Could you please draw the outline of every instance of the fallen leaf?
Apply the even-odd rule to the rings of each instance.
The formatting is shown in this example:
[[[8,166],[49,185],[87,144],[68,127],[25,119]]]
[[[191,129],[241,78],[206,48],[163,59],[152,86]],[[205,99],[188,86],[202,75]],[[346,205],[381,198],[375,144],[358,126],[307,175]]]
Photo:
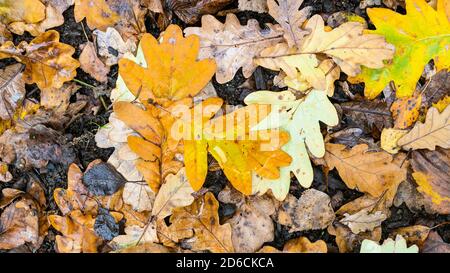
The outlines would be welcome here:
[[[398,185],[406,179],[406,168],[407,164],[400,165],[403,160],[400,158],[393,158],[393,156],[385,152],[369,152],[367,144],[360,144],[348,150],[344,145],[327,143],[326,148],[325,160],[330,170],[336,168],[340,176],[349,188],[370,194],[374,197],[379,197],[387,191],[389,198],[395,195]]]
[[[123,176],[111,165],[107,163],[102,162],[98,162],[96,165],[91,163],[83,175],[82,180],[88,191],[92,194],[96,196],[101,196],[112,195],[120,189],[126,182]]]
[[[105,65],[99,58],[93,43],[92,42],[88,42],[81,45],[82,51],[79,58],[80,68],[87,73],[96,80],[100,82],[106,83],[108,79],[107,76],[110,70],[109,66]]]
[[[7,42],[0,46],[0,59],[12,57],[26,65],[23,74],[24,82],[29,84],[36,83],[40,89],[51,88],[49,87],[60,88],[64,82],[72,80],[76,75],[76,70],[79,66],[79,62],[71,57],[75,51],[72,46],[59,42],[60,34],[54,30],[50,30],[33,39],[30,43],[23,41],[17,47],[11,42]]]
[[[414,151],[412,155],[411,164],[413,171],[412,175],[418,186],[417,190],[427,198],[431,198],[432,203],[439,205],[443,202],[443,205],[450,206],[450,179],[449,172],[450,166],[449,162],[450,156],[450,151],[438,148],[434,151],[429,151],[425,150],[421,151]]]
[[[450,244],[445,243],[442,239],[437,232],[432,231],[429,235],[423,246],[421,250],[422,253],[450,253]]]
[[[382,149],[391,154],[395,154],[399,152],[401,148],[397,143],[399,139],[403,137],[407,132],[406,130],[397,129],[391,128],[384,128],[382,132],[381,133],[381,145],[380,145]]]
[[[318,68],[320,62],[318,58],[318,54],[323,54],[332,59],[341,69],[346,75],[355,76],[361,71],[361,65],[374,68],[381,68],[384,66],[383,61],[391,58],[393,54],[393,50],[390,45],[385,42],[383,36],[363,33],[364,25],[357,22],[347,22],[330,31],[326,32],[324,28],[324,21],[320,15],[315,15],[306,22],[305,29],[311,32],[305,37],[301,47],[297,49],[288,46],[281,43],[263,50],[255,60],[255,63],[272,70],[282,70],[291,78],[296,78],[300,75],[306,79],[315,89],[325,90],[326,75],[322,70]]]
[[[418,119],[419,115],[419,111],[422,101],[422,96],[420,93],[414,96],[402,98],[398,98],[392,105],[390,109],[393,117],[395,121],[394,124],[394,128],[399,129],[405,129],[412,125]]]
[[[253,179],[253,189],[254,193],[262,194],[270,189],[276,198],[281,201],[285,198],[289,190],[292,171],[301,185],[306,188],[310,186],[313,180],[313,171],[309,158],[307,149],[316,157],[323,157],[325,151],[323,139],[319,125],[319,120],[330,126],[337,125],[338,121],[338,117],[335,109],[329,101],[325,92],[317,90],[312,90],[305,98],[297,99],[294,93],[287,91],[279,92],[261,91],[252,93],[245,98],[244,102],[249,105],[258,104],[271,104],[271,113],[256,126],[251,130],[260,130],[274,128],[280,128],[289,132],[291,137],[288,143],[282,146],[282,150],[291,155],[292,161],[290,166],[280,168],[280,177],[277,179],[266,179],[254,176]]]
[[[350,214],[346,213],[344,214],[344,218],[339,221],[348,226],[354,234],[358,234],[362,232],[371,231],[376,227],[380,226],[383,221],[386,220],[387,217],[383,212],[379,211],[372,212],[368,209],[364,209],[354,214]]]
[[[450,106],[450,96],[446,95],[446,96],[437,102],[432,104],[432,107],[436,108],[441,113],[446,109],[449,104]]]
[[[243,26],[240,24],[238,18],[233,14],[227,14],[226,20],[224,24],[219,21],[209,14],[202,17],[202,27],[189,27],[184,30],[185,34],[189,36],[196,35],[200,36],[200,52],[199,59],[211,58],[215,59],[217,64],[216,79],[221,84],[232,80],[237,71],[242,67],[242,74],[247,78],[251,76],[257,66],[252,59],[260,53],[264,48],[274,45],[281,41],[283,33],[279,25],[266,24],[268,29],[261,30],[258,22],[253,19],[248,20],[247,25]]]
[[[384,241],[382,245],[380,245],[376,242],[366,239],[362,242],[361,247],[360,253],[418,253],[419,250],[417,246],[415,245],[408,247],[405,240],[401,235],[397,235],[395,241],[390,238]]]
[[[274,225],[271,217],[275,212],[275,203],[267,196],[258,196],[246,197],[234,189],[226,188],[220,192],[218,199],[222,202],[235,204],[237,208],[233,216],[225,222],[230,224],[232,228],[232,240],[235,251],[242,253],[253,253],[260,249],[265,242],[270,242],[274,240]]]
[[[334,212],[330,204],[331,201],[329,195],[314,189],[308,189],[303,193],[299,199],[295,198],[292,194],[288,196],[281,206],[278,213],[277,222],[290,228],[289,232],[323,229],[327,228],[332,223],[335,218]]]
[[[187,24],[192,24],[196,23],[201,16],[207,14],[214,14],[233,1],[234,0],[164,0],[167,9],[173,11],[181,20]],[[171,16],[168,17],[171,18]]]
[[[241,11],[252,11],[260,13],[264,13],[268,11],[267,2],[267,0],[239,0],[238,3],[238,9]]]
[[[45,6],[45,19],[35,22],[15,21],[8,25],[9,29],[16,34],[23,35],[26,30],[33,36],[38,36],[43,33],[47,30],[61,25],[65,22],[64,18],[63,13],[74,4],[74,0],[40,0]],[[33,6],[32,10],[36,9]]]
[[[393,61],[384,68],[376,69],[364,68],[362,74],[350,80],[353,82],[365,81],[365,94],[368,98],[373,99],[393,80],[397,98],[410,97],[416,89],[416,86],[425,66],[430,60],[434,60],[438,71],[449,68],[450,60],[448,57],[447,48],[449,44],[450,23],[446,11],[445,0],[439,0],[437,4],[437,11],[423,0],[406,0],[406,15],[398,13],[385,8],[373,8],[367,9],[367,13],[370,19],[377,29],[369,32],[373,34],[384,35],[387,41],[395,46],[396,49]]]
[[[123,57],[125,53],[129,52],[131,53],[135,52],[136,48],[136,44],[132,40],[128,39],[125,42],[119,33],[115,28],[108,27],[105,32],[98,30],[94,30],[94,34],[96,38],[98,53],[101,57],[105,58],[105,62],[104,62],[107,66],[111,66],[117,64],[119,60]]]
[[[86,18],[86,22],[90,29],[98,29],[104,31],[109,27],[114,25],[120,18],[120,17],[116,12],[112,11],[108,4],[105,0],[75,0],[74,16],[77,23]]]
[[[232,232],[231,225],[229,224],[220,225],[217,211],[219,206],[219,204],[212,193],[208,192],[203,197],[198,199],[191,205],[187,207],[181,207],[174,209],[173,213],[170,218],[171,224],[169,228],[180,239],[184,239],[185,245],[189,246],[192,251],[205,250],[216,253],[225,253],[234,251],[232,240]]]
[[[336,243],[339,249],[339,253],[344,253],[353,252],[357,250],[363,240],[367,239],[377,241],[381,239],[382,232],[381,231],[381,227],[378,227],[373,230],[374,231],[357,234],[352,233],[350,229],[346,226],[340,223],[335,222],[333,226],[330,225],[328,228],[328,233],[336,237]]]
[[[5,207],[0,216],[0,249],[10,249],[18,247],[26,243],[30,243],[33,247],[35,249],[39,248],[41,242],[39,242],[39,229],[38,208],[32,200],[33,199],[23,198],[17,201],[16,201]]]
[[[98,247],[102,241],[96,234],[94,230],[95,218],[89,214],[84,214],[78,210],[72,210],[66,216],[50,215],[48,219],[53,228],[62,233],[62,235],[56,235],[56,251],[60,253],[95,253],[98,251]]]
[[[297,46],[295,47],[299,48],[303,39],[309,32],[301,28],[302,24],[306,21],[312,9],[311,7],[307,7],[299,10],[304,0],[278,0],[276,3],[275,0],[268,0],[267,2],[268,10],[269,14],[279,23],[285,32],[284,37],[290,47]]]
[[[113,253],[171,253],[174,251],[173,250],[167,247],[158,244],[150,243],[144,243],[146,244],[141,244],[139,245],[113,251]]]
[[[412,150],[421,149],[435,150],[436,146],[439,146],[443,148],[450,148],[450,139],[449,135],[450,127],[450,107],[448,107],[441,113],[435,108],[433,107],[428,110],[425,122],[423,123],[417,123],[406,135],[399,139],[397,143],[405,150],[414,149]]]
[[[360,101],[356,101],[346,102],[339,105],[342,109],[345,116],[350,120],[350,124],[354,124],[358,127],[364,130],[365,134],[372,134],[376,129],[378,132],[382,132],[383,128],[389,128],[393,126],[393,120],[389,111],[389,109],[386,103],[380,100],[375,100],[371,101],[365,100]]]
[[[398,234],[399,235],[400,235],[405,239],[408,244],[413,244],[418,245],[421,249],[424,242],[427,238],[428,237],[431,230],[429,227],[420,225],[413,225],[415,226],[411,226],[399,228],[391,232],[390,236],[393,237]]]
[[[155,198],[155,194],[154,193],[145,181],[139,183],[126,183],[124,187],[123,196],[123,201],[127,204],[131,205],[133,209],[138,212],[151,211],[152,209]]]
[[[156,197],[152,210],[152,215],[162,219],[172,214],[173,210],[178,207],[183,207],[191,205],[195,198],[191,195],[195,192],[194,191],[187,180],[185,168],[181,168],[176,175],[170,174],[166,177],[165,182],[161,187]]]
[[[141,227],[133,225],[134,226],[129,226],[125,227],[125,234],[117,236],[109,243],[114,249],[119,250],[134,246],[136,246],[148,243],[154,243],[159,241],[157,235],[157,231],[155,225],[150,225],[145,227]]]
[[[6,120],[12,119],[16,110],[21,103],[25,95],[25,83],[22,77],[22,72],[23,66],[19,64],[8,66],[4,69],[0,70],[0,118]]]
[[[309,241],[308,237],[301,237],[289,240],[283,247],[283,253],[327,253],[327,247],[326,243],[322,240],[318,240],[313,243]],[[270,246],[264,246],[258,253],[279,253],[280,251]]]
[[[0,10],[0,17],[2,22],[8,24],[12,22],[18,22],[22,21],[26,23],[35,23],[40,21],[45,18],[45,7],[40,0],[25,0],[21,1],[7,0],[2,1],[2,6]]]

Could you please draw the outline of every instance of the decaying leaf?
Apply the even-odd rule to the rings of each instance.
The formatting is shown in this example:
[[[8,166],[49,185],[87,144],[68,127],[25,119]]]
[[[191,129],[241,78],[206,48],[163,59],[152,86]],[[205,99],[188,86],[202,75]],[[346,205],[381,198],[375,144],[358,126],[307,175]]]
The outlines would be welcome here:
[[[36,83],[40,89],[44,89],[52,87],[59,88],[67,81],[72,80],[76,75],[76,70],[79,66],[79,62],[71,57],[75,51],[72,46],[59,42],[60,34],[54,30],[50,30],[33,39],[30,43],[23,41],[17,47],[9,41],[0,46],[0,59],[12,57],[26,65],[23,74],[24,81],[29,84]]]
[[[415,226],[411,226],[399,228],[393,231],[390,236],[393,237],[397,235],[397,234],[402,236],[406,241],[409,244],[413,244],[418,245],[420,248],[429,235],[431,230],[429,227],[420,225],[413,225]]]
[[[283,225],[290,227],[290,232],[308,230],[325,229],[332,223],[335,218],[334,212],[330,203],[331,201],[329,195],[314,189],[308,189],[303,193],[299,199],[298,199],[291,195],[288,196],[281,206],[281,209],[278,214],[278,222]]]
[[[411,97],[401,98],[397,99],[392,105],[390,109],[393,115],[395,121],[394,128],[401,129],[405,129],[412,125],[418,119],[419,115],[419,111],[422,101],[422,95],[419,93]]]
[[[341,223],[336,223],[336,221],[333,225],[328,227],[328,233],[332,235],[336,236],[336,243],[339,249],[339,252],[342,253],[352,252],[356,251],[361,244],[362,241],[366,239],[375,241],[379,241],[381,238],[381,227],[378,227],[373,230],[374,231],[357,234],[352,233],[349,227],[346,226]]]
[[[257,66],[253,61],[253,58],[258,55],[260,51],[269,46],[275,45],[283,39],[283,33],[279,25],[267,25],[268,29],[261,30],[257,21],[253,19],[248,20],[247,25],[241,26],[237,17],[233,14],[227,14],[226,20],[224,24],[219,21],[209,14],[202,17],[202,27],[192,27],[184,29],[185,35],[198,35],[200,38],[200,59],[210,58],[214,58],[217,64],[216,79],[219,83],[224,83],[230,81],[241,67],[244,77],[249,78]]]
[[[425,122],[423,123],[417,123],[406,135],[399,139],[397,143],[405,150],[414,149],[412,150],[421,149],[435,150],[436,146],[439,146],[445,148],[450,148],[450,107],[447,106],[441,114],[437,109],[433,107],[428,110]]]
[[[432,231],[429,235],[423,246],[421,250],[422,253],[450,253],[450,244],[444,242],[437,232]]]
[[[349,188],[370,194],[374,197],[379,197],[387,191],[387,195],[393,198],[400,183],[406,179],[406,164],[400,167],[404,157],[402,159],[398,158],[393,158],[393,156],[385,152],[369,152],[367,144],[360,144],[347,151],[345,145],[327,143],[326,148],[325,160],[330,169],[336,168],[343,180]]]
[[[361,247],[360,253],[418,253],[419,250],[417,246],[415,245],[408,247],[406,241],[401,235],[397,235],[395,241],[390,238],[384,241],[382,245],[380,245],[376,242],[366,239],[362,242]]]
[[[255,252],[260,249],[265,242],[270,242],[274,240],[274,225],[271,217],[275,212],[275,205],[272,199],[266,195],[264,196],[246,197],[232,188],[226,188],[219,193],[219,201],[236,205],[237,209],[234,214],[226,223],[230,223],[232,230],[232,239],[234,248],[236,252],[243,252],[250,253]]]
[[[449,69],[450,60],[448,52],[448,48],[450,41],[450,23],[448,15],[448,5],[445,0],[439,0],[437,4],[437,11],[423,0],[406,0],[406,15],[401,14],[385,8],[371,8],[367,10],[368,16],[377,29],[369,33],[384,35],[387,41],[395,46],[396,50],[392,63],[388,64],[386,68],[376,69],[363,69],[363,73],[351,81],[365,81],[365,95],[370,98],[375,98],[388,85],[390,81],[394,82],[397,97],[410,97],[416,89],[416,85],[422,73],[425,66],[430,60],[434,60],[436,65],[437,70]]]
[[[17,64],[6,67],[5,69],[0,70],[0,119],[7,120],[12,119],[17,108],[21,103],[25,95],[25,84],[22,75],[22,65]]]
[[[282,150],[289,154],[292,158],[292,163],[288,166],[280,169],[280,177],[277,179],[267,179],[255,176],[253,179],[253,190],[255,193],[264,194],[269,188],[278,200],[284,200],[289,190],[291,178],[290,175],[292,171],[296,177],[300,184],[304,187],[309,187],[313,179],[313,173],[312,168],[306,148],[316,157],[323,157],[325,151],[323,139],[318,122],[321,121],[328,125],[332,126],[338,124],[338,117],[335,109],[328,99],[326,92],[318,90],[312,90],[305,98],[297,99],[294,93],[287,91],[279,92],[261,91],[252,93],[245,98],[245,103],[250,105],[257,104],[271,104],[271,113],[256,126],[251,130],[260,130],[274,128],[280,128],[289,132],[291,137],[289,141],[286,145],[282,146]]]
[[[361,101],[356,101],[346,102],[338,105],[342,108],[344,114],[349,120],[350,125],[354,124],[358,127],[364,130],[367,134],[371,134],[374,130],[378,130],[378,132],[382,132],[383,128],[388,128],[393,126],[393,120],[390,113],[386,102],[379,100],[370,101],[366,100]]]
[[[192,251],[201,250],[208,250],[212,252],[216,252],[221,253],[234,251],[232,240],[232,232],[231,225],[229,224],[220,225],[217,211],[219,206],[218,202],[212,193],[208,192],[203,197],[198,199],[191,205],[187,207],[181,207],[174,209],[170,219],[171,224],[168,229],[180,240],[183,240],[184,244],[188,245]]]
[[[426,198],[430,198],[432,202],[438,205],[450,206],[450,177],[449,173],[450,165],[450,151],[446,149],[437,148],[436,151],[414,151],[412,155],[411,165],[414,171],[412,175],[418,186],[417,190],[423,194]]]

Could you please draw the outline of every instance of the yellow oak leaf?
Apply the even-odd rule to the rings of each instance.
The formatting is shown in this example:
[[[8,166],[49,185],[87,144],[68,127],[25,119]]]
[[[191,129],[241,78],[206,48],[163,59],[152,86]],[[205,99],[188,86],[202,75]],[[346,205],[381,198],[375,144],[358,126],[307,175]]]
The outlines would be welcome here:
[[[109,27],[114,25],[120,18],[118,14],[111,10],[109,6],[105,0],[75,0],[74,14],[76,22],[79,22],[85,18],[88,25],[90,29],[98,29],[104,31]]]
[[[13,0],[4,0],[0,2],[0,21],[7,24],[14,22],[37,23],[45,18],[45,6],[41,1],[37,0],[19,0],[21,1]]]

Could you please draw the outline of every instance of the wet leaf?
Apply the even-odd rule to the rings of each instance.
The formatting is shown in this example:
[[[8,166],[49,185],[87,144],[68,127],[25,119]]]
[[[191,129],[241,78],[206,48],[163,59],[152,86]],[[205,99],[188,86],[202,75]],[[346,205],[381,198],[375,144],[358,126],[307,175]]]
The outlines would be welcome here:
[[[100,196],[111,195],[118,191],[126,182],[126,181],[120,173],[118,173],[116,169],[108,163],[101,162],[92,166],[83,174],[83,183],[87,188],[90,193],[96,196]]]

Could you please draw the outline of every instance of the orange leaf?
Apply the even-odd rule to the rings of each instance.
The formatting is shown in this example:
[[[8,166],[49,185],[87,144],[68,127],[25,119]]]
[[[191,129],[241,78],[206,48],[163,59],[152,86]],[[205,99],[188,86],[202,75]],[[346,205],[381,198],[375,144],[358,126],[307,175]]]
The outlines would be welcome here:
[[[120,18],[118,14],[111,10],[109,6],[105,0],[75,0],[74,14],[76,22],[79,22],[85,18],[88,25],[90,29],[98,29],[104,32],[108,26],[113,26]]]
[[[59,42],[60,34],[54,30],[50,30],[33,39],[30,43],[22,42],[17,46],[9,41],[3,44],[0,48],[0,59],[13,57],[21,63],[25,64],[24,77],[25,82],[29,84],[36,83],[40,89],[51,88],[49,87],[60,88],[64,82],[72,80],[76,75],[76,69],[80,66],[79,62],[71,57],[75,51],[72,46]]]
[[[390,109],[393,115],[394,121],[395,119],[394,127],[398,129],[405,129],[412,125],[419,117],[419,110],[421,105],[422,99],[422,94],[417,94],[411,97],[400,98],[395,101],[392,105]]]

